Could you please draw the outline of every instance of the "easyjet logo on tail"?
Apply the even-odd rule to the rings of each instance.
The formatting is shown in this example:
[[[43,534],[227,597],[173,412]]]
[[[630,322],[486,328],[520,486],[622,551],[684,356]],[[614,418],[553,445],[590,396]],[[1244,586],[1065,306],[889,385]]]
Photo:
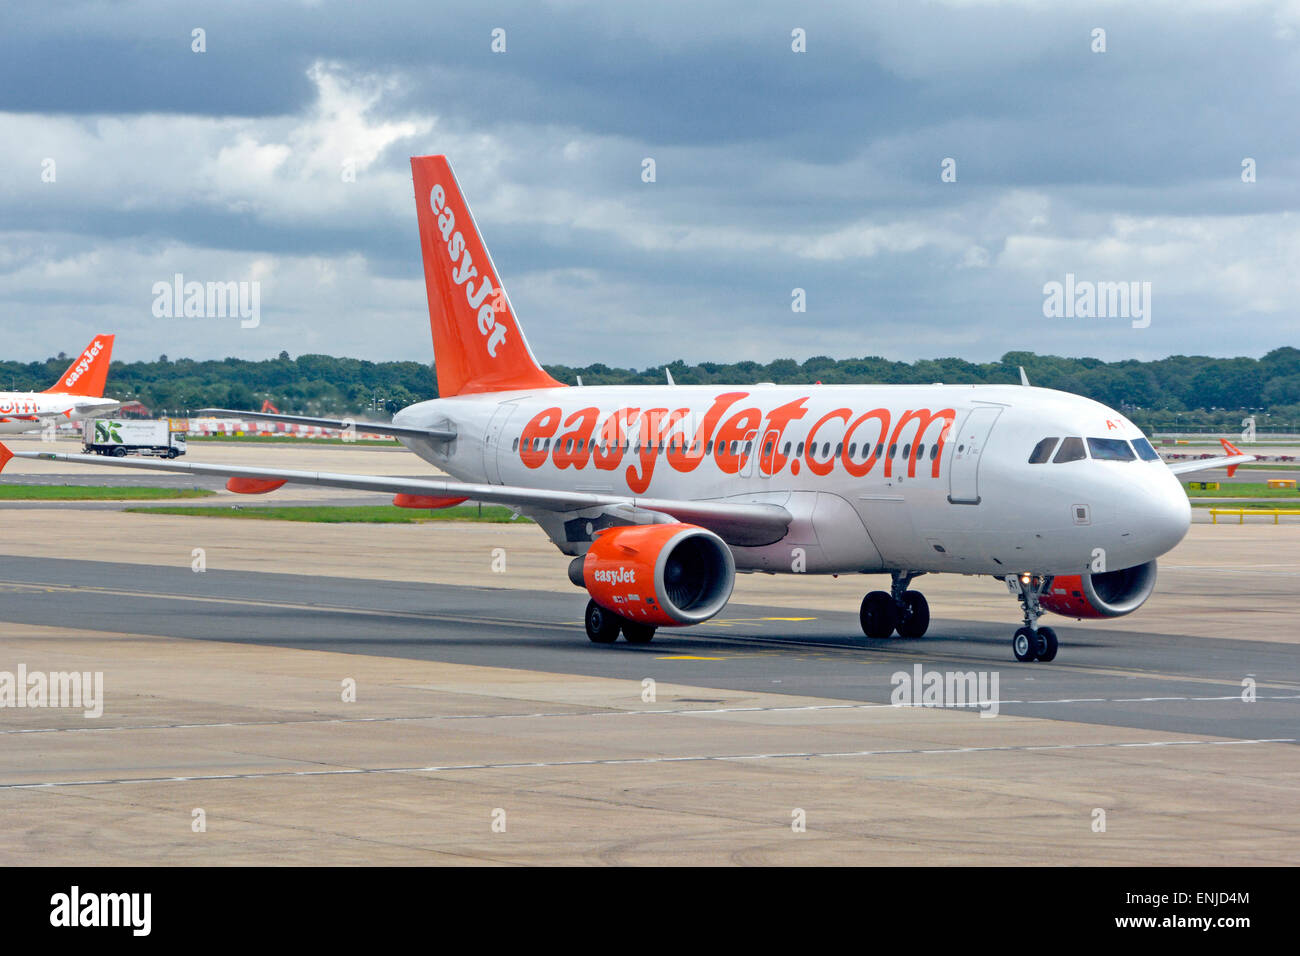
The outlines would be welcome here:
[[[103,395],[103,391],[107,378],[115,336],[108,334],[99,334],[94,337],[91,342],[63,373],[52,387],[45,390],[46,394],[70,392],[75,388],[78,395],[98,397]]]
[[[103,343],[97,338],[83,353],[79,361],[70,368],[63,382],[65,386],[71,388],[90,367],[94,360],[104,348]]]
[[[477,327],[480,334],[486,337],[486,349],[490,357],[496,358],[498,348],[505,340],[508,331],[505,325],[496,321],[496,301],[485,301],[494,290],[491,275],[483,275],[476,290],[473,280],[479,273],[462,233],[456,229],[455,213],[446,203],[446,192],[442,184],[435,184],[430,191],[430,206],[437,219],[437,227],[446,247],[449,258],[454,268],[451,277],[457,287],[463,287],[466,300],[471,310],[478,310]]]

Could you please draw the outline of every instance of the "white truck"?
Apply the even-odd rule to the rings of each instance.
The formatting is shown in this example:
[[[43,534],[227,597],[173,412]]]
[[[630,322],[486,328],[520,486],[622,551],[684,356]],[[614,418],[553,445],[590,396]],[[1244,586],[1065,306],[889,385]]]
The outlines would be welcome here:
[[[185,454],[188,421],[184,419],[137,420],[123,419],[92,419],[85,422],[83,433],[84,452],[119,457],[134,454],[172,458]]]

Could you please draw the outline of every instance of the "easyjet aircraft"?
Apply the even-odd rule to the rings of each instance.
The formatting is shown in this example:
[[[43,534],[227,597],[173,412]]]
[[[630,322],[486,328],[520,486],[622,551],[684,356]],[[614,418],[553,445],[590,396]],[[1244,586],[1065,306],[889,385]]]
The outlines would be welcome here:
[[[102,398],[114,341],[114,335],[97,335],[72,363],[55,384],[43,392],[0,392],[0,433],[17,433],[39,430],[48,423],[81,420],[111,413],[120,407],[120,402]]]
[[[225,476],[231,491],[262,494],[288,482],[394,493],[397,506],[436,508],[471,500],[504,503],[533,518],[562,552],[573,556],[568,577],[589,592],[585,630],[593,642],[648,642],[657,628],[697,624],[714,616],[728,603],[736,572],[888,574],[892,585],[865,595],[860,623],[868,638],[921,637],[931,614],[913,580],[926,573],[989,575],[1005,580],[1022,605],[1024,622],[1012,641],[1016,659],[1049,661],[1057,654],[1057,635],[1036,623],[1045,609],[1075,618],[1120,616],[1136,610],[1153,591],[1157,558],[1180,542],[1190,526],[1189,502],[1175,474],[1254,460],[1230,447],[1226,457],[1167,466],[1134,424],[1112,409],[1072,394],[1021,385],[950,385],[566,387],[545,372],[534,357],[445,156],[411,159],[440,398],[400,410],[391,424],[354,423],[358,429],[390,435],[455,479],[414,479],[36,453],[24,457]],[[346,421],[240,411],[240,417],[347,427]]]

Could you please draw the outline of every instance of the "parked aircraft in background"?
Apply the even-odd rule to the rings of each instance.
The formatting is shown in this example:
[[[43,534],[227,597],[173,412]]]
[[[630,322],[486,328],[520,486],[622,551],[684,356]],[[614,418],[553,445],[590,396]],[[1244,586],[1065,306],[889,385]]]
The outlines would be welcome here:
[[[117,410],[122,403],[103,397],[114,340],[114,335],[97,335],[53,385],[43,392],[0,392],[0,433],[15,433],[38,431],[47,426],[65,421],[78,421],[108,414]]]

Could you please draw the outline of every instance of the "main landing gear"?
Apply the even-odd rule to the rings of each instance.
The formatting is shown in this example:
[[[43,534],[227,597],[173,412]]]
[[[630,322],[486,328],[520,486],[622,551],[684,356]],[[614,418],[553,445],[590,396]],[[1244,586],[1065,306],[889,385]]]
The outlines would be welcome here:
[[[628,620],[608,610],[592,600],[588,603],[585,615],[585,623],[587,635],[592,642],[600,644],[614,643],[618,638],[620,630],[628,644],[648,644],[653,638],[656,628],[652,626]]]
[[[1037,621],[1043,612],[1040,599],[1050,588],[1052,577],[1026,574],[1008,576],[1006,580],[1012,592],[1017,594],[1023,609],[1024,625],[1015,632],[1012,642],[1013,654],[1018,661],[1025,662],[1037,661],[1050,662],[1057,656],[1058,640],[1055,631],[1049,627],[1036,627]]]
[[[896,631],[901,638],[919,638],[926,633],[930,619],[928,603],[921,592],[907,589],[910,582],[922,572],[894,571],[892,575],[893,582],[890,592],[872,591],[864,597],[860,611],[860,623],[866,636],[873,639],[887,639]]]

